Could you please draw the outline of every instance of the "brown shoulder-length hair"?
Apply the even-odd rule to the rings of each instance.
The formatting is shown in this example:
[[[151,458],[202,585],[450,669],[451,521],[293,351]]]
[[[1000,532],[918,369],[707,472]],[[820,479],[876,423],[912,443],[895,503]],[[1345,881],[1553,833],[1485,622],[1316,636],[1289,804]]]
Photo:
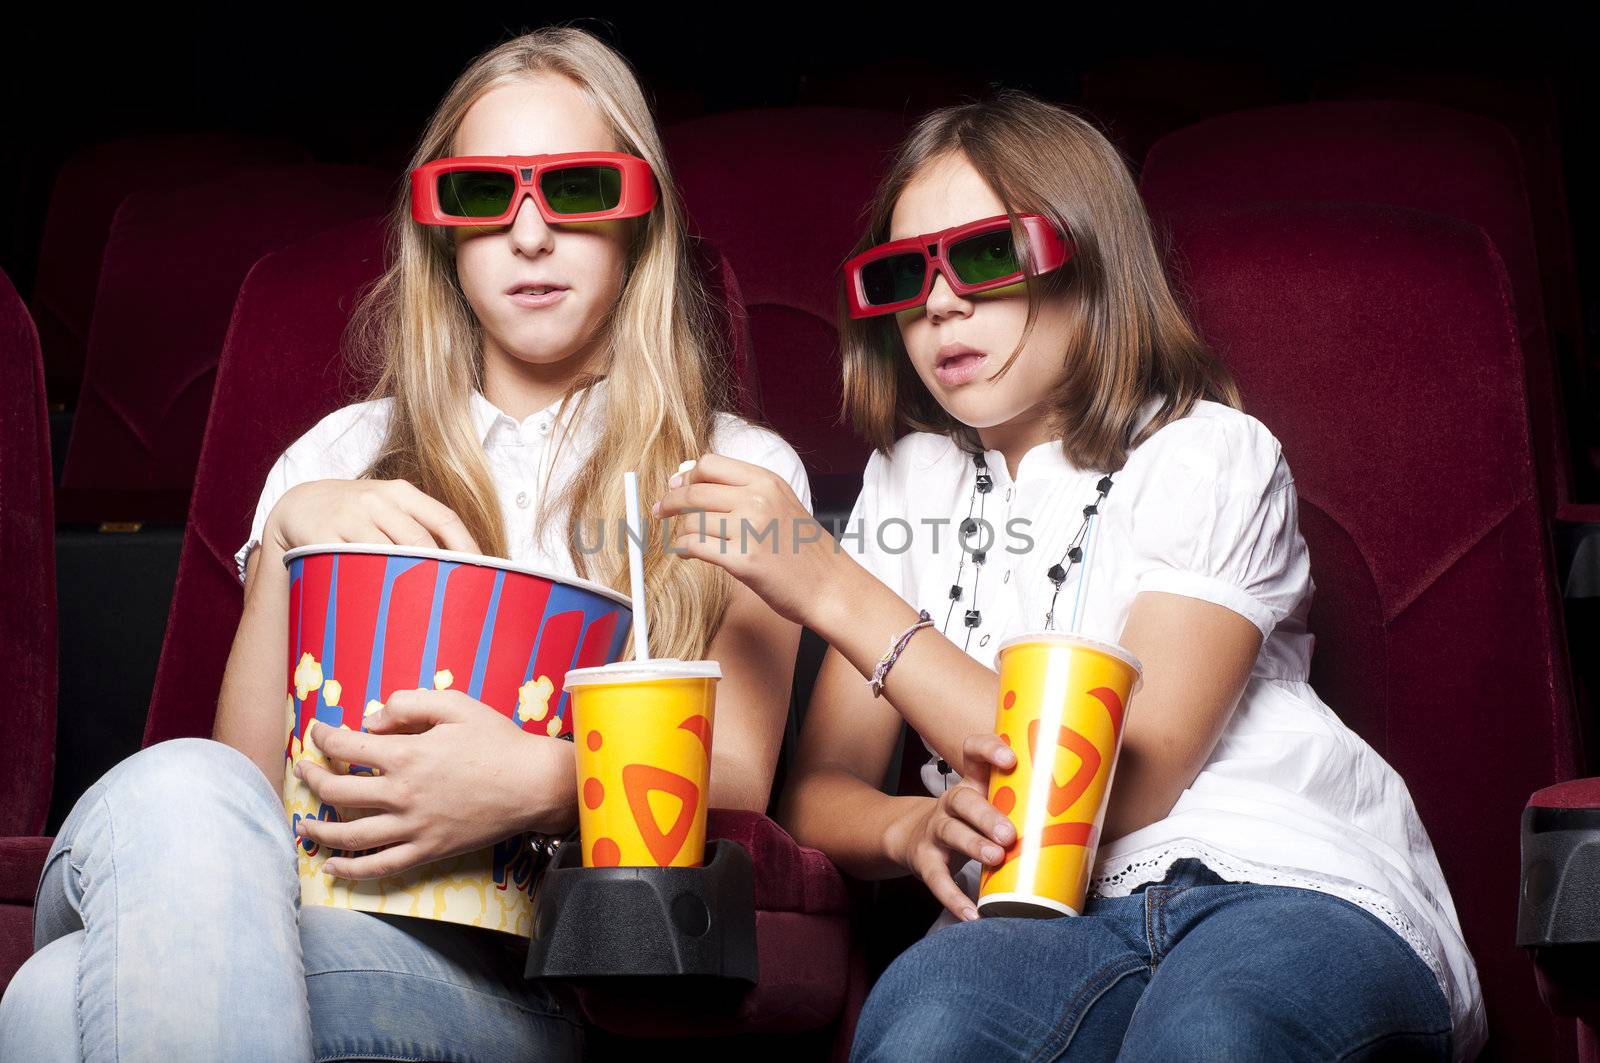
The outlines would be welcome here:
[[[1029,308],[1021,340],[997,373],[1007,372],[1030,338],[1042,299],[1071,293],[1076,299],[1078,326],[1060,339],[1066,378],[1048,401],[1049,415],[1070,462],[1083,469],[1120,470],[1129,450],[1166,424],[1188,414],[1200,398],[1242,407],[1232,375],[1203,342],[1174,297],[1138,190],[1121,155],[1090,122],[1020,90],[1006,89],[980,100],[938,109],[923,117],[901,146],[869,207],[869,223],[852,255],[888,240],[892,212],[904,188],[929,164],[952,153],[962,153],[998,196],[1012,220],[1018,248],[1026,248],[1016,214],[1037,213],[1048,218],[1077,245],[1075,254],[1063,269],[1036,276],[1027,262]],[[976,432],[940,407],[909,363],[894,315],[852,320],[840,294],[844,416],[877,448],[886,451],[904,430],[944,433],[969,453],[983,450]],[[1156,396],[1164,401],[1136,439],[1132,433],[1143,405]]]

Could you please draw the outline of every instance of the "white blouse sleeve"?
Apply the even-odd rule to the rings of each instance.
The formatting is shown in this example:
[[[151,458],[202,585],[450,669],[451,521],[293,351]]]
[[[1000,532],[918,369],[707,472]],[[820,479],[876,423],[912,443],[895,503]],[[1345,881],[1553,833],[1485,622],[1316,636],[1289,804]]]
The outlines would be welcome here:
[[[330,413],[290,445],[278,458],[267,474],[256,508],[247,540],[235,554],[237,573],[242,584],[245,580],[249,553],[261,543],[267,519],[275,505],[289,489],[301,483],[322,479],[356,479],[363,473],[377,452],[387,425],[388,399],[350,405]]]
[[[1146,446],[1169,434],[1135,488],[1132,508],[1134,549],[1145,565],[1134,591],[1161,591],[1206,600],[1230,609],[1255,623],[1265,640],[1310,590],[1309,557],[1298,527],[1296,491],[1278,442],[1260,421],[1247,416],[1179,420],[1151,437]]]

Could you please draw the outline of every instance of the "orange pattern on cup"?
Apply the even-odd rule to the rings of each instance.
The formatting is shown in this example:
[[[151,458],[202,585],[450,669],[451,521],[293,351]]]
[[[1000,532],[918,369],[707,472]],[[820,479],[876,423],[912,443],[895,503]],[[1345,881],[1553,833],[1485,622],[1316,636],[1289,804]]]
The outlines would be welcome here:
[[[992,770],[988,799],[1012,822],[1017,837],[998,868],[985,867],[980,878],[979,911],[991,915],[1081,914],[1124,728],[1126,704],[1139,679],[1139,665],[1119,647],[1073,636],[1047,633],[1008,640],[998,654],[1000,681],[996,731],[1017,754],[1017,764],[1009,771]]]

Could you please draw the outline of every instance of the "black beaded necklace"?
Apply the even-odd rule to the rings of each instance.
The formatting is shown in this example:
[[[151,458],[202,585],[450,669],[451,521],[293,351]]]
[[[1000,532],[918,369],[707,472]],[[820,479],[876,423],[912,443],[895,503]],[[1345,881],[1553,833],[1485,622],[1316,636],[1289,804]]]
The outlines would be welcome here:
[[[962,551],[955,579],[948,592],[950,604],[941,631],[946,633],[957,603],[967,599],[962,579],[969,556],[975,569],[971,605],[975,607],[977,590],[988,550],[969,550],[966,542],[984,521],[984,500],[993,487],[993,480],[988,471],[985,455],[974,454],[975,478],[970,498],[968,515],[961,524],[958,538]],[[1081,562],[1084,556],[1083,545],[1092,517],[1096,515],[1113,485],[1112,475],[1101,476],[1096,485],[1097,495],[1094,501],[1082,508],[1083,521],[1058,561],[1047,570],[1046,577],[1054,588],[1044,624],[1046,629],[1054,630],[1056,604],[1062,586],[1067,579],[1073,566]],[[981,611],[974,607],[964,610],[964,626],[968,629],[963,649],[969,648],[972,633],[982,622]]]
[[[962,649],[969,649],[973,631],[982,624],[981,611],[975,607],[977,590],[986,558],[987,550],[969,550],[966,543],[984,520],[984,501],[994,485],[983,453],[973,454],[975,478],[970,498],[968,515],[961,524],[958,539],[962,552],[955,579],[948,592],[950,602],[941,632],[946,633],[957,603],[966,600],[966,591],[961,581],[969,556],[975,571],[969,607],[964,610],[964,625],[967,631]],[[1082,508],[1083,521],[1058,561],[1047,570],[1046,577],[1053,586],[1051,603],[1045,617],[1044,628],[1053,631],[1055,624],[1055,608],[1061,589],[1073,567],[1083,560],[1085,539],[1091,522],[1113,486],[1112,475],[1104,475],[1096,482],[1096,499]],[[948,789],[952,772],[947,762],[928,749],[935,759],[928,766],[934,766]]]

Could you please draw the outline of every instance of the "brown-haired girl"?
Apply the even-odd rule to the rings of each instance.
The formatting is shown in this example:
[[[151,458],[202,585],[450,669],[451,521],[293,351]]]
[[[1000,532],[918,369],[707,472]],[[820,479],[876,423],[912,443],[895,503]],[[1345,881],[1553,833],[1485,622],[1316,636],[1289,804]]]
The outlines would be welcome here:
[[[665,493],[656,512],[720,511],[721,523],[682,535],[673,546],[725,569],[828,642],[782,813],[795,837],[864,879],[915,873],[947,909],[931,933],[894,962],[871,994],[858,1029],[854,1059],[1194,1059],[1471,1058],[1486,1038],[1480,988],[1440,866],[1403,781],[1309,687],[1311,581],[1292,477],[1273,433],[1241,409],[1236,387],[1177,306],[1133,181],[1117,151],[1084,119],[1018,91],[929,113],[910,134],[884,180],[845,278],[848,307],[842,334],[846,412],[876,446],[841,541],[804,534],[741,541],[728,527],[804,524],[804,509],[771,474],[711,455]],[[1125,647],[1143,663],[1143,684],[1130,707],[1085,909],[1056,919],[977,918],[978,867],[1000,865],[1016,831],[986,798],[988,771],[1013,767],[1016,757],[994,734],[997,647],[1011,635],[1075,622],[1077,632]],[[904,722],[928,747],[924,797],[879,792]]]

